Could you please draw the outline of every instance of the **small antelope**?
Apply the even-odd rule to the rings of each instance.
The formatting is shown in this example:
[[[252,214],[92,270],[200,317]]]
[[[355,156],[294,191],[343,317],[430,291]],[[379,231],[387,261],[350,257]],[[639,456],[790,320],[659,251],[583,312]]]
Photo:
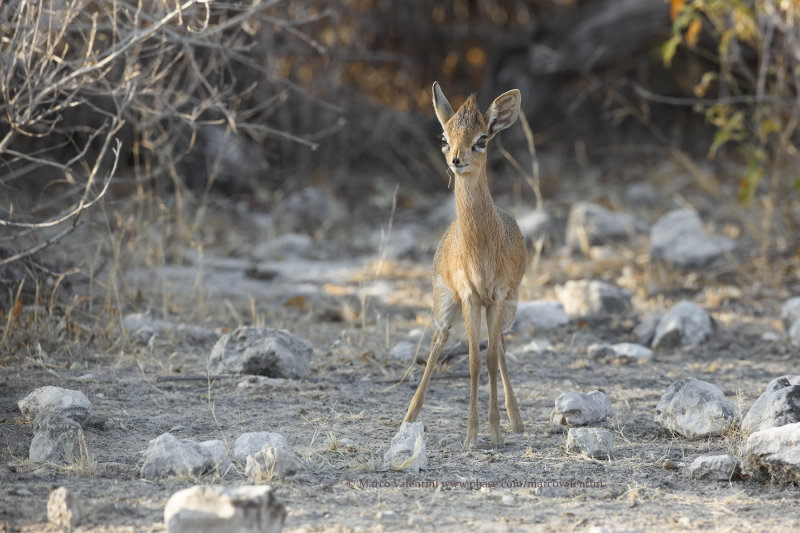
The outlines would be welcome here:
[[[486,164],[486,144],[499,132],[511,126],[518,118],[521,99],[519,90],[511,90],[497,97],[484,115],[479,112],[474,93],[455,113],[436,81],[433,85],[433,104],[436,115],[443,128],[442,149],[449,167],[455,176],[456,217],[439,242],[433,262],[434,334],[426,367],[420,383],[412,399],[404,421],[413,423],[419,414],[430,378],[460,306],[467,327],[469,344],[470,394],[467,435],[463,445],[464,449],[473,448],[477,444],[478,420],[478,386],[481,364],[479,341],[482,308],[485,308],[489,340],[486,358],[490,389],[489,421],[492,445],[497,447],[502,445],[497,388],[498,362],[504,388],[506,409],[514,432],[524,432],[524,427],[510,381],[505,358],[506,347],[502,332],[512,324],[517,308],[518,290],[526,265],[526,248],[518,225],[512,217],[494,205],[487,183]]]

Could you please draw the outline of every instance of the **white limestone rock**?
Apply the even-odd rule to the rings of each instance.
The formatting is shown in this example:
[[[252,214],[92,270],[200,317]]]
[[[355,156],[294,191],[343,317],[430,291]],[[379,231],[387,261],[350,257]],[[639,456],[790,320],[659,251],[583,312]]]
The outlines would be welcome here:
[[[288,447],[276,446],[269,444],[264,444],[264,446],[257,452],[247,456],[245,473],[252,482],[257,483],[265,480],[280,479],[293,475],[304,469],[303,463]]]
[[[279,533],[282,529],[286,514],[285,507],[275,496],[270,486],[260,485],[232,487],[206,486],[194,486],[177,492],[170,497],[164,509],[164,520],[168,533]]]
[[[34,462],[45,463],[55,463],[64,462],[68,463],[80,457],[82,448],[86,442],[80,424],[69,418],[52,414],[38,415],[34,422],[34,432],[29,451],[29,459]]]
[[[588,393],[578,392],[570,392],[560,395],[555,401],[554,409],[551,415],[551,421],[554,425],[585,426],[599,423],[614,414],[611,401],[606,394],[597,390]]]
[[[689,466],[688,473],[691,478],[698,479],[703,479],[715,481],[730,481],[737,478],[740,472],[740,466],[737,460],[736,460],[728,454],[708,454],[697,457]]]
[[[155,439],[151,440],[147,449],[143,451],[144,459],[140,472],[142,477],[148,479],[156,479],[173,475],[179,476],[194,475],[200,475],[212,471],[218,464],[219,455],[215,445],[203,444],[191,439],[180,439],[169,433],[164,433]]]
[[[91,403],[83,392],[54,386],[44,386],[36,389],[18,402],[18,406],[26,420],[33,420],[40,416],[47,415],[53,415],[65,417],[74,420],[80,424],[84,423],[92,413]]]
[[[80,493],[77,491],[69,490],[63,486],[54,490],[50,493],[47,505],[47,516],[49,521],[67,530],[78,526],[82,520],[84,512]]]
[[[780,483],[800,483],[800,422],[770,428],[752,433],[746,442],[745,451],[747,461],[762,473],[768,476],[774,481]]]
[[[723,258],[726,254],[735,248],[735,242],[725,236],[710,236],[706,234],[701,220],[696,212],[686,209],[677,209],[669,212],[663,216],[652,226],[650,234],[650,251],[651,261],[662,260],[684,269],[697,269],[705,267]]]
[[[652,343],[654,349],[671,348],[682,345],[696,346],[709,340],[713,334],[713,323],[709,313],[690,301],[681,301],[674,306],[658,323]]]
[[[640,232],[646,231],[646,226],[633,215],[629,213],[611,211],[598,204],[580,201],[574,204],[571,209],[568,217],[566,233],[566,245],[573,251],[588,251],[589,246],[607,244],[614,241],[626,241],[634,237]]]
[[[800,422],[800,375],[787,375],[772,380],[747,413],[742,421],[742,429],[748,434],[765,429],[793,423]]]
[[[247,456],[258,452],[266,445],[270,445],[276,447],[289,449],[289,445],[287,439],[281,434],[269,432],[248,432],[239,436],[235,442],[233,455],[234,459],[242,464],[246,464]]]
[[[571,280],[556,289],[556,296],[562,304],[567,315],[571,319],[598,320],[606,320],[616,317],[621,317],[631,311],[631,296],[630,292],[599,280]]]
[[[518,303],[514,324],[511,329],[518,332],[526,332],[532,329],[537,330],[547,330],[565,325],[569,322],[569,318],[566,313],[562,304],[556,301],[535,300],[533,301],[522,301]]]
[[[701,438],[724,435],[734,425],[738,423],[738,409],[735,404],[725,399],[723,392],[713,384],[690,377],[673,382],[662,397],[656,407],[655,422],[664,428],[689,438]]]
[[[209,358],[209,367],[213,373],[253,374],[279,378],[300,378],[310,373],[310,362],[314,350],[310,343],[293,335],[287,331],[257,326],[240,326],[233,331],[222,336],[214,347]]]
[[[403,422],[397,434],[392,438],[389,450],[384,455],[384,465],[392,470],[401,471],[407,470],[416,473],[427,468],[427,459],[426,448],[424,438],[424,428],[422,422]]]
[[[613,454],[613,436],[611,432],[605,429],[599,428],[570,428],[568,431],[566,446],[567,451],[574,451],[591,458],[600,459],[610,459]]]
[[[788,299],[783,305],[781,309],[781,319],[784,329],[788,332],[791,328],[800,318],[800,296]]]

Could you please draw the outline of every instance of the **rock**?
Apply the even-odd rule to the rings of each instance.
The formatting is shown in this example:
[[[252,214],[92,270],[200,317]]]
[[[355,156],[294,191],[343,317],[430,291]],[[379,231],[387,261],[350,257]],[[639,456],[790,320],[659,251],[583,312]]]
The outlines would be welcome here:
[[[282,434],[267,432],[251,432],[240,435],[235,442],[233,456],[235,460],[243,464],[246,463],[247,456],[259,452],[266,444],[276,447],[289,449],[289,445],[287,440]]]
[[[551,341],[545,338],[534,338],[521,348],[522,352],[526,353],[530,353],[541,354],[554,351],[554,347]]]
[[[775,343],[780,341],[782,337],[779,333],[772,331],[766,331],[759,337],[762,341],[770,343]]]
[[[231,332],[222,336],[214,347],[209,358],[209,366],[212,373],[231,373],[254,374],[280,378],[300,378],[310,373],[310,361],[313,354],[312,345],[286,331],[257,326],[240,326]]]
[[[691,478],[698,479],[705,479],[715,481],[729,481],[737,478],[740,472],[739,463],[734,458],[727,454],[714,455],[710,454],[706,454],[698,457],[689,465],[688,472]]]
[[[662,315],[652,315],[642,320],[634,329],[633,333],[638,343],[645,346],[650,346],[655,336],[656,330],[660,321],[661,321]]]
[[[298,458],[286,447],[280,447],[269,444],[265,444],[258,452],[248,455],[246,461],[246,474],[251,482],[258,483],[275,479],[282,479],[288,476],[293,475],[300,471],[304,468],[302,461]]]
[[[80,424],[84,423],[91,414],[92,408],[91,403],[83,392],[51,386],[44,386],[36,389],[18,402],[18,406],[26,420],[33,420],[40,416],[47,415],[53,415],[60,416],[74,420]]]
[[[791,328],[800,318],[800,297],[794,297],[787,300],[783,305],[781,309],[781,319],[784,329],[788,332]]]
[[[424,428],[422,422],[403,422],[397,434],[392,438],[389,450],[384,454],[384,464],[392,470],[399,471],[406,470],[417,473],[422,469],[427,469],[427,461],[426,448],[424,440]]]
[[[681,345],[696,346],[710,339],[713,333],[713,323],[709,314],[703,309],[690,301],[681,301],[674,306],[658,323],[652,343],[654,349],[672,348]]]
[[[47,505],[47,516],[49,521],[59,526],[68,530],[77,526],[82,519],[83,511],[79,492],[69,490],[63,486],[51,491]]]
[[[34,423],[34,430],[33,437],[29,450],[29,457],[31,461],[45,463],[70,462],[80,457],[86,441],[80,424],[69,418],[52,414],[38,415]]]
[[[639,344],[625,342],[612,345],[611,348],[616,356],[619,358],[637,362],[647,362],[653,360],[653,352],[648,348]]]
[[[543,239],[546,245],[551,244],[554,239],[554,222],[551,216],[546,212],[542,210],[533,210],[516,218],[519,227],[524,238],[529,242],[534,243],[540,239]]]
[[[570,428],[568,432],[566,446],[567,451],[575,451],[590,458],[601,459],[609,459],[613,451],[613,436],[609,430],[598,428]]]
[[[249,375],[242,378],[237,384],[237,388],[254,388],[279,390],[289,388],[292,381],[284,378],[271,378],[263,376]]]
[[[319,232],[324,232],[333,224],[341,220],[347,211],[341,204],[330,192],[322,188],[310,186],[291,194],[277,204],[273,210],[273,219],[277,233],[301,232],[313,235]]]
[[[762,473],[767,475],[779,483],[800,483],[800,422],[771,428],[752,433],[747,440],[745,447],[746,460]]]
[[[627,203],[637,207],[646,207],[651,208],[657,206],[659,199],[659,194],[656,188],[651,183],[645,182],[635,182],[625,187],[624,196]]]
[[[141,313],[134,313],[124,317],[122,324],[124,329],[128,331],[138,343],[147,344],[156,335],[167,335],[183,338],[195,342],[214,342],[220,338],[220,333],[212,329],[194,325],[177,323],[151,318]]]
[[[613,317],[619,317],[629,312],[631,308],[631,297],[629,292],[604,282],[596,280],[572,280],[557,288],[556,294],[570,319],[599,320],[609,319]]]
[[[611,345],[607,343],[592,343],[587,348],[587,354],[590,358],[595,359],[607,359],[610,357],[615,357],[616,355]]]
[[[551,422],[557,425],[582,426],[599,423],[614,414],[611,401],[605,393],[596,390],[588,393],[578,392],[572,392],[564,393],[555,400],[555,405],[551,417]]]
[[[700,438],[724,435],[738,420],[738,410],[735,404],[725,399],[723,392],[718,388],[707,382],[688,377],[672,383],[660,400],[656,407],[655,422],[668,430],[690,438]]]
[[[212,465],[212,470],[216,470],[219,475],[223,477],[235,468],[235,467],[229,456],[227,447],[224,441],[217,439],[201,442],[199,443],[201,447],[205,449],[210,459]]]
[[[414,361],[417,347],[416,345],[406,341],[400,341],[391,349],[389,354],[392,359],[405,363],[410,363]]]
[[[742,429],[748,434],[769,428],[800,422],[800,375],[787,375],[772,380],[747,413],[742,421]]]
[[[140,471],[143,478],[150,479],[155,479],[172,475],[182,476],[193,475],[201,475],[214,469],[217,464],[214,446],[204,445],[194,440],[177,438],[170,433],[164,433],[155,439],[151,440],[148,447],[144,452],[144,461]]]
[[[639,232],[646,232],[646,226],[634,216],[628,213],[617,212],[611,211],[600,205],[588,202],[577,202],[572,207],[568,217],[566,233],[566,243],[569,250],[588,252],[590,246],[605,244],[615,241],[629,240]]]
[[[195,486],[177,492],[170,497],[164,509],[164,520],[168,533],[279,533],[282,529],[286,514],[285,506],[275,497],[271,487],[262,485],[255,486],[223,487]]]
[[[796,345],[800,344],[800,320],[796,320],[789,329],[788,334],[789,338],[792,343]]]
[[[518,303],[515,320],[512,329],[515,331],[526,331],[534,328],[538,330],[545,330],[565,325],[569,322],[569,318],[566,313],[562,304],[556,301],[533,300],[535,301],[522,301]]]
[[[669,212],[663,216],[652,226],[650,236],[650,256],[652,261],[662,260],[684,269],[698,269],[709,265],[720,259],[735,248],[735,242],[723,236],[709,236],[705,233],[701,219],[694,211],[683,209],[677,209]]]

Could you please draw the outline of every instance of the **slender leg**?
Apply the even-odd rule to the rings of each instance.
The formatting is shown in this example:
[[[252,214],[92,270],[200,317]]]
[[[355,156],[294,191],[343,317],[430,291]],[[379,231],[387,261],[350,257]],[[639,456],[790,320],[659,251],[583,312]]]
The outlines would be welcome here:
[[[463,444],[463,449],[470,449],[476,446],[479,423],[478,414],[478,388],[481,365],[481,358],[479,341],[481,314],[481,306],[465,300],[462,303],[462,311],[467,328],[469,344],[470,390],[467,435]]]
[[[502,315],[502,324],[500,333],[501,349],[499,355],[499,365],[504,391],[506,410],[510,420],[513,432],[518,433],[524,432],[524,425],[520,413],[519,407],[512,388],[508,372],[506,361],[506,343],[502,332],[511,326],[513,322],[517,305],[517,299],[506,299]]]
[[[431,344],[430,352],[423,376],[409,406],[404,422],[415,422],[423,404],[425,395],[430,379],[439,357],[448,338],[450,329],[457,314],[458,305],[452,293],[440,282],[434,281],[434,306],[433,315],[435,332]]]
[[[415,422],[424,402],[424,398],[431,375],[449,335],[449,328],[447,329],[436,329],[431,345],[431,349],[424,373],[419,385],[412,399],[403,422]]]
[[[504,302],[501,302],[490,305],[486,309],[487,326],[489,335],[488,345],[486,353],[486,362],[489,379],[490,396],[489,409],[489,421],[491,442],[494,447],[502,446],[503,442],[500,426],[500,418],[498,404],[497,377],[498,363],[498,353],[500,349],[501,325],[502,314]]]

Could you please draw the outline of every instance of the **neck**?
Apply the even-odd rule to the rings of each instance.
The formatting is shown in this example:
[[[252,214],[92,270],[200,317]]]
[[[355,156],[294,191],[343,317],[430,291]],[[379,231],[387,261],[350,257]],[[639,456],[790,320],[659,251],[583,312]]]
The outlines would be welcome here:
[[[488,187],[485,170],[474,174],[456,174],[455,181],[456,213],[461,235],[466,244],[479,244],[483,246],[493,242],[497,242],[500,231],[500,223]]]

